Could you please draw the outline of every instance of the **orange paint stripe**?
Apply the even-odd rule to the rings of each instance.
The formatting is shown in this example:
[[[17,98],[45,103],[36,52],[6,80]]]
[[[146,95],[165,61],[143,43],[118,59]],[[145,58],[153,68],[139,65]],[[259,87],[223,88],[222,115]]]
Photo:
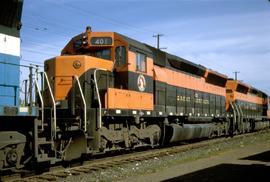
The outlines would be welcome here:
[[[263,103],[263,99],[254,95],[239,93],[240,92],[235,92],[234,94],[234,98],[235,100],[239,100],[248,102],[257,104],[262,105]]]
[[[153,101],[153,94],[146,93],[128,90],[111,88],[108,88],[105,98],[106,98],[105,105],[106,105],[106,109],[127,109],[146,110],[151,110],[151,112],[154,108]]]
[[[210,84],[205,82],[205,79],[202,77],[197,77],[189,75],[185,73],[178,72],[157,66],[155,64],[154,69],[154,79],[158,81],[165,82],[168,84],[175,86],[191,89],[200,91],[213,94],[222,96],[226,97],[226,91],[225,87],[221,87]]]

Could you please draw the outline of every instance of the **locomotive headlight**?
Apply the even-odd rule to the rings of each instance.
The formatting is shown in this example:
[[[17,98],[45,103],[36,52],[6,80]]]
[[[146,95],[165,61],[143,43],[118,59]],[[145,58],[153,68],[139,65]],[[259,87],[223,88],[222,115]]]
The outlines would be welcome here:
[[[88,37],[84,35],[82,38],[82,43],[83,45],[87,45],[88,43]]]

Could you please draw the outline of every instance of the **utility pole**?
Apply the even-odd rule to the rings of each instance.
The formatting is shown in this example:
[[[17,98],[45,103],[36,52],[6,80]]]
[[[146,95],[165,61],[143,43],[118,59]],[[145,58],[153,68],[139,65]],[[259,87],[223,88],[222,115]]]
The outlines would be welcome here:
[[[236,71],[232,72],[235,74],[235,80],[237,80],[237,76],[239,72],[240,74],[240,71]]]
[[[160,41],[160,37],[165,35],[163,34],[157,34],[152,36],[157,38],[157,49],[160,49],[159,43]]]

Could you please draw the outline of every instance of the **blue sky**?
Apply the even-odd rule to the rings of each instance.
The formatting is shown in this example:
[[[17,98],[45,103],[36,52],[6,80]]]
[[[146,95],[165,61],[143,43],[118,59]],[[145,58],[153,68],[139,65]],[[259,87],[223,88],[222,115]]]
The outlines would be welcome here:
[[[234,71],[240,71],[238,78],[243,81],[270,94],[270,2],[267,0],[90,0],[43,0],[39,1],[25,0],[24,5],[22,21],[23,25],[21,36],[22,40],[22,64],[30,64],[30,62],[42,64],[44,60],[60,54],[61,50],[68,41],[74,36],[84,31],[86,26],[90,25],[93,31],[115,31],[145,43],[155,46],[156,42],[152,35],[159,33],[164,34],[160,41],[161,47],[167,47],[166,51],[222,73],[232,77]]]

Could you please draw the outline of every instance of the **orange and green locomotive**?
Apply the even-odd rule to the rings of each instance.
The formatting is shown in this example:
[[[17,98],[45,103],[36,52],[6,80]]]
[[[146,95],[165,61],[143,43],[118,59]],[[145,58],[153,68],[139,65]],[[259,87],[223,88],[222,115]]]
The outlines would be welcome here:
[[[45,84],[44,96],[45,112],[44,121],[51,135],[49,140],[54,141],[54,148],[58,151],[64,151],[54,157],[69,160],[77,158],[84,154],[94,154],[113,150],[128,149],[145,146],[159,146],[174,142],[199,138],[205,138],[240,133],[269,127],[269,119],[266,114],[267,113],[266,94],[258,90],[229,79],[227,76],[184,59],[167,53],[143,43],[137,41],[115,32],[93,32],[88,27],[85,32],[71,39],[62,51],[61,55],[45,61],[45,70],[48,80]]]

